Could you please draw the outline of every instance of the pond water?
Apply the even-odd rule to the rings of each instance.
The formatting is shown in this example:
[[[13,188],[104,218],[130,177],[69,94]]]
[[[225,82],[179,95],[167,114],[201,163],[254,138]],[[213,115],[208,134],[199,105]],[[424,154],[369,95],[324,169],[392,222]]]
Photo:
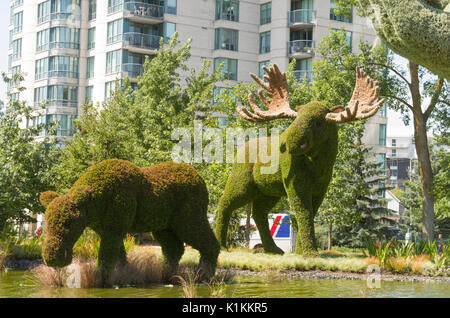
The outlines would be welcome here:
[[[348,297],[441,297],[450,298],[450,284],[442,282],[403,282],[381,281],[381,288],[369,289],[365,280],[325,279],[303,278],[295,278],[269,279],[265,277],[242,277],[234,277],[232,283],[227,284],[224,288],[225,297],[251,298],[255,297],[268,298],[313,298],[318,297],[325,298]],[[155,285],[144,288],[127,287],[123,288],[93,289],[79,289],[48,287],[43,287],[33,281],[30,272],[22,271],[8,271],[0,273],[0,298],[11,297],[15,298],[32,297],[43,298],[52,297],[65,298],[63,297],[76,298],[156,298],[160,297],[167,298],[173,298],[184,297],[183,288],[179,286],[165,285]],[[197,297],[210,297],[211,293],[210,287],[205,285],[197,285],[196,290]]]

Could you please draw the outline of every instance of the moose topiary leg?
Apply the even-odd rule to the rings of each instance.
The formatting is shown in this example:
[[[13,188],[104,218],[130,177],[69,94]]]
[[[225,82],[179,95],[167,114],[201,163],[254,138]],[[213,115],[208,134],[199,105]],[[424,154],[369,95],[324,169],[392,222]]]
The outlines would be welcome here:
[[[109,233],[101,235],[101,239],[97,267],[100,272],[102,285],[106,284],[111,273],[117,265],[125,265],[127,261],[126,256],[123,240],[124,235],[116,235]]]
[[[164,263],[165,267],[164,269],[165,273],[164,272],[165,279],[169,279],[177,271],[179,262],[184,252],[184,243],[170,230],[160,230],[152,233],[155,239],[160,243],[164,259]]]
[[[272,236],[269,228],[268,219],[268,214],[275,205],[279,200],[279,197],[273,197],[260,195],[253,201],[252,206],[252,216],[257,226],[265,253],[283,254],[284,253],[275,243]]]

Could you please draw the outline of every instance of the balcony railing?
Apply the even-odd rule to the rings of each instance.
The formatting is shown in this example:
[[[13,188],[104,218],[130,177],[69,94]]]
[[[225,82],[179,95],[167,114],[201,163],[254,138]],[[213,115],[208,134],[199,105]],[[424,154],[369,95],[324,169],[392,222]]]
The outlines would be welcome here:
[[[76,101],[60,99],[49,99],[49,100],[42,102],[35,102],[34,105],[35,108],[40,108],[44,105],[47,107],[68,107],[75,108],[78,106],[78,102]]]
[[[124,34],[124,38],[123,39],[125,43],[123,44],[133,47],[154,50],[156,50],[160,48],[160,40],[162,37],[154,35],[150,35],[146,34],[129,32]]]
[[[122,72],[128,73],[127,75],[131,78],[136,78],[139,76],[143,74],[143,66],[142,64],[134,63],[127,63],[122,65]]]
[[[314,55],[314,50],[313,52],[314,45],[314,41],[310,40],[298,40],[294,41],[289,41],[287,47],[287,52],[288,56],[303,55]]]
[[[301,9],[297,10],[288,12],[288,20],[289,26],[291,26],[299,24],[313,24],[315,23],[316,15],[314,10],[310,9]]]
[[[35,74],[35,80],[37,80],[49,78],[78,78],[79,74],[78,72],[69,71],[65,70],[55,70],[51,71],[38,73]]]
[[[313,73],[313,71],[307,70],[296,70],[294,71],[294,75],[300,83],[301,82],[305,80],[306,80],[310,82],[312,81]]]
[[[39,52],[51,49],[78,49],[80,48],[80,44],[75,42],[68,42],[54,41],[56,42],[45,43],[41,45],[37,46],[36,51]]]
[[[152,19],[156,18],[158,19],[162,19],[164,14],[164,7],[162,6],[151,4],[139,2],[127,2],[125,3],[124,4],[124,10],[129,12],[131,16],[147,18]]]

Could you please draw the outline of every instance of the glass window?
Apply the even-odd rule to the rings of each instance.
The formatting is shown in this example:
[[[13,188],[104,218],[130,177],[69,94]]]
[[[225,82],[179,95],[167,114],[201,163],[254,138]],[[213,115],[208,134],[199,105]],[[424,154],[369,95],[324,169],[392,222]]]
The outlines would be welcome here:
[[[238,61],[236,59],[222,58],[215,58],[214,61],[214,68],[217,72],[219,65],[223,62],[224,64],[222,70],[221,68],[221,73],[225,74],[224,75],[224,78],[228,80],[237,80],[238,65]]]
[[[116,81],[105,82],[105,100],[106,100],[113,96],[114,92],[116,88]]]
[[[378,163],[380,164],[380,168],[383,169],[387,168],[386,167],[386,154],[382,153],[379,153],[378,156]]]
[[[396,139],[392,139],[392,141],[391,142],[393,147],[396,147]]]
[[[21,58],[22,44],[22,40],[21,38],[12,42],[12,47],[13,51],[12,56],[12,60],[16,60]]]
[[[271,23],[271,2],[267,2],[269,3],[262,4],[260,7],[260,23],[261,25],[269,23]]]
[[[88,29],[88,49],[92,49],[95,48],[95,41],[96,33],[96,29],[95,27]]]
[[[123,4],[124,0],[108,0],[108,13],[113,13],[119,11],[123,9]]]
[[[37,116],[33,118],[33,126],[36,127],[43,124],[49,124],[52,122],[57,122],[56,131],[56,136],[72,136],[75,131],[75,126],[72,120],[76,119],[76,116],[66,115],[54,114],[50,115]],[[37,135],[42,136],[48,135],[45,128]]]
[[[345,16],[336,15],[334,12],[336,5],[334,1],[335,0],[330,0],[330,20],[340,21],[343,22],[352,23],[353,13],[353,9],[352,7],[350,8]]]
[[[238,46],[239,34],[237,30],[227,29],[223,28],[219,28],[215,30],[215,50],[220,49],[227,50],[238,51]]]
[[[172,36],[175,34],[176,30],[176,24],[174,23],[168,22],[164,22],[163,27],[163,32],[164,42],[167,44]]]
[[[262,54],[270,52],[270,49],[271,35],[270,31],[268,31],[260,34],[260,48],[259,53]]]
[[[78,78],[78,73],[79,61],[78,57],[64,56],[54,56],[46,58],[35,61],[35,79],[37,80],[45,78],[56,77],[61,77]]]
[[[123,21],[124,20],[120,19],[108,23],[107,39],[107,43],[111,43],[116,42],[122,40],[123,28]]]
[[[42,23],[49,20],[50,16],[50,1],[48,1],[38,4],[38,23]]]
[[[96,13],[97,7],[96,9],[97,1],[98,0],[89,0],[89,7],[88,20],[90,21],[96,19]]]
[[[94,71],[95,57],[93,56],[87,58],[87,67],[86,78],[88,79],[94,77]]]
[[[345,34],[345,38],[347,42],[349,48],[351,49],[352,47],[352,33],[351,31],[343,30]],[[332,32],[337,32],[341,30],[337,29],[334,29],[333,27]]]
[[[386,146],[386,124],[380,124],[379,127],[379,145],[384,146]]]
[[[233,90],[232,88],[224,87],[214,87],[213,92],[213,105],[215,106],[218,104],[220,95],[224,92],[228,93],[226,94],[230,94],[234,91]],[[237,101],[236,100],[236,97],[233,96],[233,100]]]
[[[384,104],[380,107],[379,111],[379,115],[382,117],[386,117],[387,115],[387,111],[386,104]]]
[[[270,63],[270,61],[262,61],[264,62],[259,62],[259,73],[258,71],[259,78],[264,79],[264,75],[267,73],[263,70],[263,66],[269,67]]]
[[[106,74],[116,73],[117,72],[121,71],[122,59],[122,50],[117,50],[115,51],[107,52],[106,61]]]
[[[216,0],[216,20],[226,20],[239,22],[239,1],[237,0]]]
[[[88,102],[94,101],[93,100],[93,86],[87,86],[86,89],[85,101]]]
[[[23,21],[23,11],[20,12],[15,14],[14,13],[13,22],[14,27],[13,30],[13,34],[17,33],[22,31]]]
[[[176,14],[177,8],[177,0],[166,0],[165,3],[165,13],[172,14]]]
[[[80,49],[80,29],[76,28],[60,27],[50,28],[49,40],[50,44],[50,48],[61,48]]]
[[[392,149],[392,157],[396,157],[397,154],[396,149]]]

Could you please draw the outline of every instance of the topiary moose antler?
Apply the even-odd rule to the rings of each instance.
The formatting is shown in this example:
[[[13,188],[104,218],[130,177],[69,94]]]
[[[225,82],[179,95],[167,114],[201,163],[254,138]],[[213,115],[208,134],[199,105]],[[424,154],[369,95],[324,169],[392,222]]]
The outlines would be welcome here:
[[[260,98],[269,109],[268,111],[263,111],[258,107],[253,98],[253,94],[249,93],[248,97],[250,105],[254,112],[253,114],[244,107],[238,107],[237,111],[243,119],[253,122],[260,122],[283,118],[291,118],[295,119],[298,113],[290,108],[287,82],[285,72],[281,73],[277,65],[274,65],[269,68],[263,65],[263,70],[269,75],[264,75],[264,77],[268,82],[267,84],[262,80],[252,73],[250,75],[260,86],[269,92],[269,97],[272,99],[270,103],[263,95],[263,90],[259,88],[258,93]]]
[[[326,116],[326,120],[338,123],[342,123],[366,119],[374,115],[378,110],[380,106],[384,103],[385,99],[379,101],[373,105],[372,104],[378,97],[379,90],[378,81],[374,81],[363,71],[358,67],[356,67],[356,82],[352,97],[347,106],[345,107],[341,105],[334,106]]]

